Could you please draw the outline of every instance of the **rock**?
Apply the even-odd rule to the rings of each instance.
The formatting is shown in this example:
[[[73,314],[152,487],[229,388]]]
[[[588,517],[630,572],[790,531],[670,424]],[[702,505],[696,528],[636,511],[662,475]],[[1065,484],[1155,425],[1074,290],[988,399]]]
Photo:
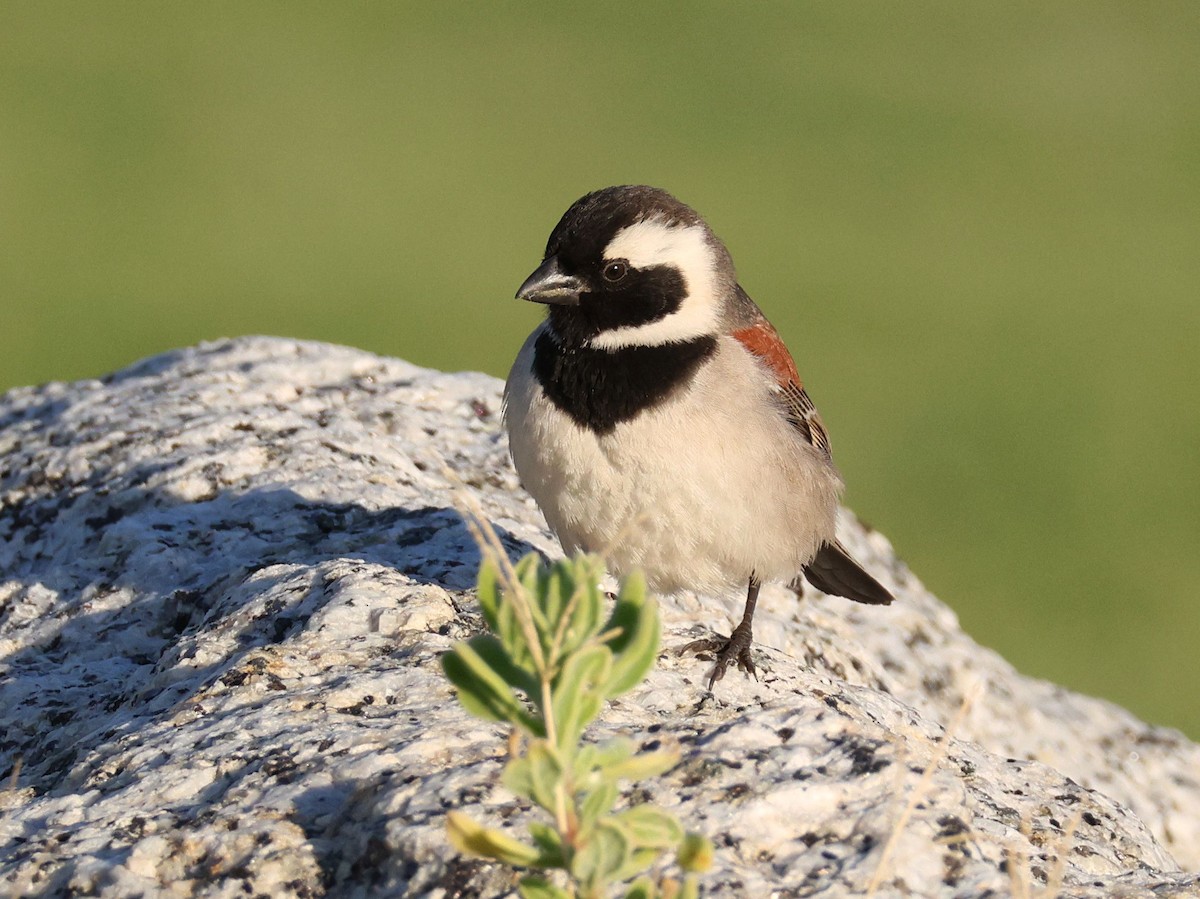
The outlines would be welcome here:
[[[456,482],[481,505],[513,555],[559,552],[510,467],[499,420],[501,384],[480,374],[444,374],[330,345],[254,338],[208,344],[146,360],[103,380],[16,390],[0,398],[0,772],[0,893],[125,896],[475,896],[512,892],[512,871],[453,853],[444,836],[445,810],[460,807],[482,820],[516,826],[529,815],[498,783],[506,734],[462,712],[436,664],[441,652],[481,627],[472,591],[479,556],[456,508]],[[664,598],[664,651],[649,681],[607,709],[595,730],[683,748],[684,762],[645,791],[717,843],[706,891],[717,896],[863,896],[874,877],[880,896],[1034,895],[1049,886],[1072,896],[1200,895],[1200,822],[1200,748],[1173,731],[1150,727],[1110,704],[1024,677],[962,633],[952,612],[926,591],[881,537],[844,516],[843,539],[898,595],[892,608],[866,608],[810,591],[801,601],[782,587],[765,587],[756,621],[760,681],[731,672],[711,698],[702,690],[709,664],[672,648],[730,625],[742,598]]]

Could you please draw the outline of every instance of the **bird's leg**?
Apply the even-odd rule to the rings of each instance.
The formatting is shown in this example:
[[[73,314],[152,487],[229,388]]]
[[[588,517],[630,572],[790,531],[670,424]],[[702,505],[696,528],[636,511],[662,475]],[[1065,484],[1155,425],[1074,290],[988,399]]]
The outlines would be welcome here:
[[[708,689],[712,689],[716,681],[722,679],[728,666],[736,660],[738,667],[745,672],[757,677],[750,650],[752,643],[752,621],[761,584],[759,580],[752,574],[749,580],[746,601],[742,620],[733,631],[727,643],[717,654],[716,663],[710,675]]]
[[[716,650],[716,662],[710,674],[708,685],[710,692],[718,680],[722,679],[728,667],[736,661],[738,667],[745,672],[757,677],[750,650],[752,643],[752,622],[761,583],[753,573],[749,581],[743,618],[727,640],[714,639],[696,641],[684,647],[684,651],[693,651]]]

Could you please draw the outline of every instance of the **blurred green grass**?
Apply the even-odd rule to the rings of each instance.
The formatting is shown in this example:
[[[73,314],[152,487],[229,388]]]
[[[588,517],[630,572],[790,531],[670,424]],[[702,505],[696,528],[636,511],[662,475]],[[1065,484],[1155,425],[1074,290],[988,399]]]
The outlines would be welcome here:
[[[471,368],[502,375],[539,312],[510,299],[566,205],[586,190],[612,183],[658,183],[701,210],[731,247],[745,286],[780,326],[827,421],[855,510],[889,535],[920,577],[958,611],[967,630],[1029,672],[1108,698],[1200,738],[1200,465],[1195,386],[1200,380],[1200,6],[1077,1],[1054,4],[651,4],[4,4],[0,10],[0,387],[97,375],[156,351],[223,335],[267,332],[340,342],[446,369]]]

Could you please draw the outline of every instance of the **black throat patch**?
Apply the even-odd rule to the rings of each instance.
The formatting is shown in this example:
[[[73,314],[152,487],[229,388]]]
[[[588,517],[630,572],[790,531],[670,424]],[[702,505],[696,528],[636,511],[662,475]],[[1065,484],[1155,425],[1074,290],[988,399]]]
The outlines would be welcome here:
[[[578,424],[598,434],[611,433],[618,424],[660,404],[693,378],[701,363],[716,351],[717,341],[712,335],[681,342],[652,346],[632,346],[613,350],[560,346],[548,329],[535,342],[533,373],[551,401]]]

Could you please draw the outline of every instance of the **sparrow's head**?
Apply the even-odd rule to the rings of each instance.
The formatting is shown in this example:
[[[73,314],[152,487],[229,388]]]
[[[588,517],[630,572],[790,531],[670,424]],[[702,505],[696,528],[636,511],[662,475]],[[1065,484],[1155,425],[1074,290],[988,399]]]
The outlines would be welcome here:
[[[696,212],[661,189],[644,186],[617,186],[587,194],[569,208],[550,235],[543,263],[521,286],[516,297],[549,305],[550,326],[563,344],[609,349],[683,342],[720,332],[729,297],[736,295],[734,267],[726,249]]]

